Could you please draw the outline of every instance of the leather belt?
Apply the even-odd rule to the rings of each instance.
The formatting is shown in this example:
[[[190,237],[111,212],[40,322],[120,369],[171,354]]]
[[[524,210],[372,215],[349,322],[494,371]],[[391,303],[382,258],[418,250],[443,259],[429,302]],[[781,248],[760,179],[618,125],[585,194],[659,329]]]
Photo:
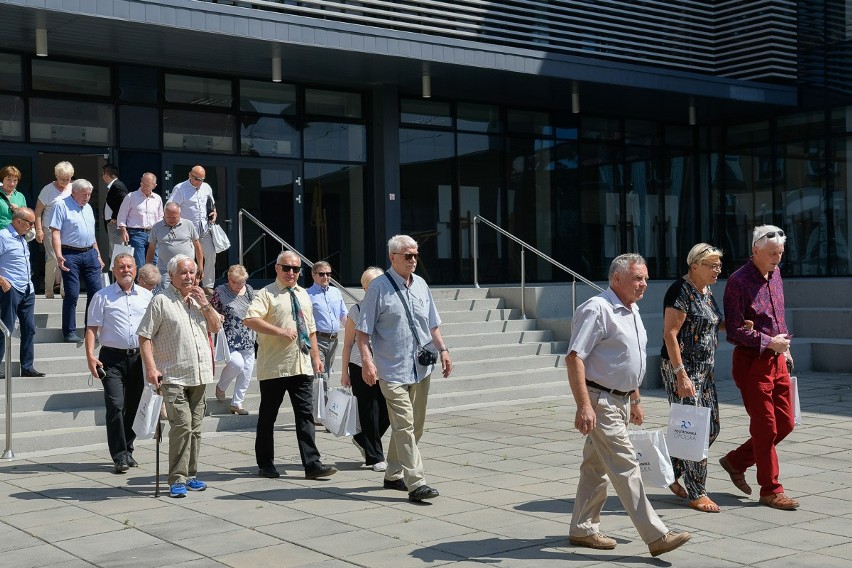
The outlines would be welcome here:
[[[628,396],[634,392],[633,390],[629,391],[622,391],[605,387],[594,382],[586,379],[587,386],[606,392],[616,395],[624,397]]]
[[[95,246],[91,245],[87,247],[76,247],[68,245],[62,244],[61,248],[76,252],[86,252],[90,250]]]
[[[126,228],[130,231],[139,231],[150,232],[151,230],[150,228],[136,227],[128,227]]]
[[[100,351],[104,351],[111,352],[117,354],[129,356],[136,355],[140,352],[139,348],[126,349],[122,348],[115,348],[107,346],[102,346]]]
[[[330,333],[319,331],[317,331],[316,334],[317,336],[322,337],[328,339],[335,339],[338,337],[338,333]]]

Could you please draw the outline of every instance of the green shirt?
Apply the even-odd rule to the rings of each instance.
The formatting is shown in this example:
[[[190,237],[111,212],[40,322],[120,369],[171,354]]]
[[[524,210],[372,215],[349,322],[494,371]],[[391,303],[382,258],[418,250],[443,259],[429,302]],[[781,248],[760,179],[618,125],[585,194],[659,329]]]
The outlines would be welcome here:
[[[7,200],[0,196],[0,228],[6,228],[11,222],[13,213]],[[26,199],[23,194],[15,190],[14,190],[10,197],[3,193],[3,196],[8,198],[11,203],[19,207],[27,207]]]

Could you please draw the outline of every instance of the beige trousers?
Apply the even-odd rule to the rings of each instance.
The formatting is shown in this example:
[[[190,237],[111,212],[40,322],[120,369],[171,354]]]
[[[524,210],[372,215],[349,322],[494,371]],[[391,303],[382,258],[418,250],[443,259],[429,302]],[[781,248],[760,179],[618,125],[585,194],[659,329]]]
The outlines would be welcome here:
[[[187,387],[176,385],[163,385],[164,404],[170,425],[169,438],[169,468],[168,481],[169,485],[180,482],[186,483],[187,478],[196,477],[201,440],[201,426],[206,406],[205,395],[206,385]]]
[[[45,234],[44,242],[45,252],[45,291],[46,297],[51,298],[54,296],[54,285],[59,284],[61,293],[64,293],[64,287],[61,274],[52,244],[49,240],[49,234]]]
[[[575,536],[587,536],[599,531],[600,515],[607,497],[607,477],[612,484],[623,506],[644,542],[648,544],[666,535],[668,530],[654,510],[646,495],[634,449],[628,437],[629,403],[627,397],[622,397],[590,388],[589,395],[596,412],[596,427],[588,436],[585,445],[569,534]]]
[[[423,434],[430,381],[430,376],[417,383],[409,384],[389,383],[383,380],[378,381],[387,404],[391,431],[391,436],[386,458],[388,464],[385,476],[387,480],[403,479],[409,492],[413,491],[425,483],[425,473],[420,453],[417,444]]]

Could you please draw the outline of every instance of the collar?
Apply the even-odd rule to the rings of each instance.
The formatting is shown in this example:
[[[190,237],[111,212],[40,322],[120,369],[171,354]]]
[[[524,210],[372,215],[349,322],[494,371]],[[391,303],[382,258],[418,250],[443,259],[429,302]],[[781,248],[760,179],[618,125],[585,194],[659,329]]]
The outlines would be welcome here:
[[[288,287],[283,284],[276,278],[274,282],[276,285],[279,291],[283,292],[286,291],[286,292],[304,290],[297,284],[292,287]]]
[[[620,299],[611,287],[609,287],[601,294],[605,299],[610,302],[614,309],[619,309],[627,311],[632,311],[635,307],[638,311],[638,306],[634,303],[632,307],[626,306]]]
[[[748,261],[749,270],[751,274],[754,279],[760,282],[768,283],[772,282],[774,275],[779,272],[780,268],[776,267],[774,271],[769,272],[767,277],[765,279],[759,268],[755,264],[752,255]]]
[[[409,280],[405,280],[402,276],[391,267],[390,267],[387,272],[397,279],[398,282],[402,283],[405,288],[409,288],[412,283],[413,285],[414,279],[414,275],[413,271],[409,277]]]

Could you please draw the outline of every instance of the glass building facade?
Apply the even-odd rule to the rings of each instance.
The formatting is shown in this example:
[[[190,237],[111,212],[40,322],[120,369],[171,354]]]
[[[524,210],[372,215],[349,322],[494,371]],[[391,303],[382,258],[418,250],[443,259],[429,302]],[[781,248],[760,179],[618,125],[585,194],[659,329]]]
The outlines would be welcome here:
[[[128,13],[96,13],[108,4],[79,5],[72,25],[64,12],[0,1],[10,22],[23,30],[0,45],[0,164],[14,164],[24,173],[20,187],[32,204],[62,158],[73,162],[77,176],[99,181],[101,165],[115,162],[131,190],[144,172],[154,172],[164,195],[198,163],[206,168],[225,226],[236,244],[238,211],[245,210],[310,259],[329,259],[339,281],[355,285],[365,265],[385,265],[384,242],[397,231],[411,234],[421,244],[420,274],[434,284],[472,284],[473,220],[478,214],[590,279],[604,279],[611,258],[628,251],[645,255],[652,278],[668,279],[683,273],[686,253],[695,242],[708,241],[725,250],[725,276],[748,258],[753,225],[772,222],[789,234],[783,273],[792,276],[852,276],[852,172],[852,13],[844,2],[722,2],[678,2],[602,9],[593,2],[506,2],[477,13],[463,2],[442,17],[434,9],[416,15],[414,2],[400,2],[395,12],[356,2],[125,2]],[[477,248],[481,283],[517,282],[522,267],[518,246],[482,227]],[[245,264],[255,278],[268,278],[280,244],[256,224],[244,223]],[[527,254],[525,268],[528,281],[561,281],[566,277],[547,263]],[[49,29],[49,56],[35,55],[32,22]],[[239,259],[234,246],[216,264],[224,270]],[[283,81],[275,82],[274,53],[283,54]],[[105,198],[102,183],[93,197],[100,215]],[[623,34],[644,25],[645,39]],[[763,34],[729,32],[734,24]],[[581,22],[590,30],[585,36],[574,31]],[[670,18],[669,27],[653,24]]]

